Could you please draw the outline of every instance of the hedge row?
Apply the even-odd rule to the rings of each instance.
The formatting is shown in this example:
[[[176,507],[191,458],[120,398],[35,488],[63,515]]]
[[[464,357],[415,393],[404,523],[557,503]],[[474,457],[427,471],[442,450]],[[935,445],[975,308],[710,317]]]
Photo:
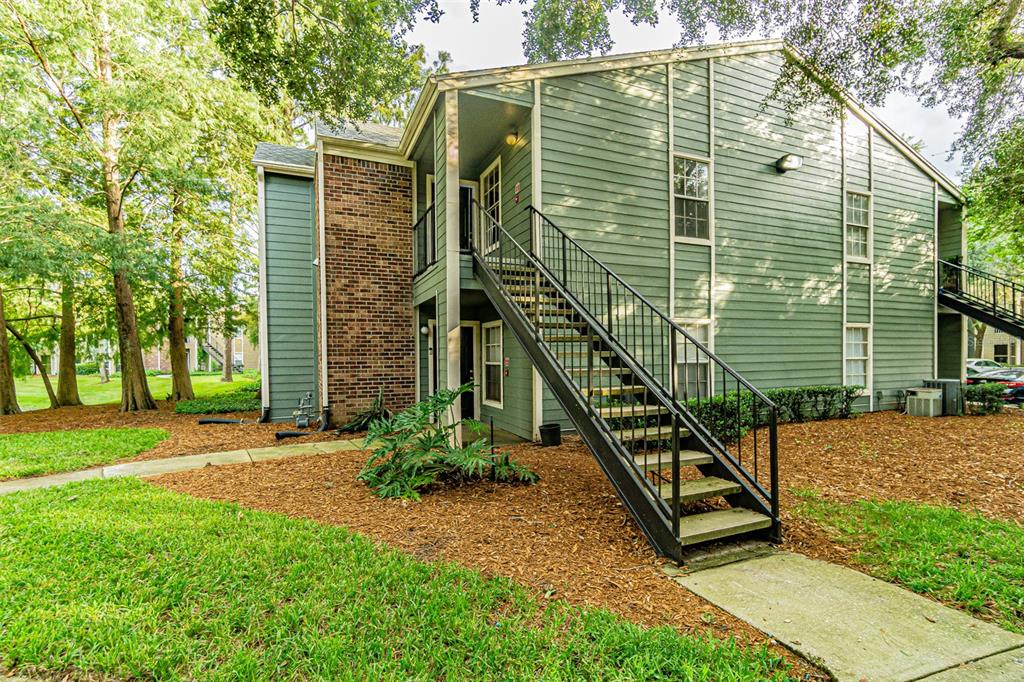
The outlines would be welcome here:
[[[208,397],[185,401],[179,401],[175,406],[175,412],[183,414],[209,414],[257,411],[261,409],[260,388],[260,382],[248,383],[235,389]]]
[[[769,425],[770,413],[759,399],[755,401],[753,394],[747,391],[732,392],[703,399],[690,399],[685,407],[717,438],[724,443],[735,442],[747,434],[752,427]],[[863,388],[859,386],[818,385],[814,386],[769,389],[762,392],[778,406],[778,423],[812,421],[836,418],[847,418],[851,416],[853,404]]]

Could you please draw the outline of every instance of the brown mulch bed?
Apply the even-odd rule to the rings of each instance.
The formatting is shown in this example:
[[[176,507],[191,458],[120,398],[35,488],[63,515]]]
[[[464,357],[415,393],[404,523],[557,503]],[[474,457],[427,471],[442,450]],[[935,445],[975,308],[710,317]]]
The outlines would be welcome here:
[[[207,415],[174,414],[172,403],[158,402],[159,410],[134,413],[121,413],[116,404],[98,405],[27,411],[18,415],[0,416],[0,434],[79,429],[122,427],[159,428],[167,430],[170,435],[154,448],[123,461],[151,460],[177,456],[338,439],[332,432],[312,432],[307,436],[277,441],[273,433],[282,430],[295,430],[293,425],[279,423],[261,424],[255,423],[258,413]],[[204,416],[230,418],[244,418],[247,423],[239,425],[198,425],[197,420]],[[341,438],[362,437],[347,435]]]
[[[792,491],[809,489],[828,501],[847,502],[862,499],[905,500],[975,510],[991,518],[1024,521],[1024,411],[1012,410],[998,415],[936,418],[914,417],[893,412],[878,412],[843,420],[780,425],[779,430],[780,473],[786,547],[811,556],[857,567],[851,560],[857,548],[835,544],[820,526],[792,513],[799,500]]]
[[[530,587],[546,598],[561,598],[575,604],[604,607],[642,625],[671,625],[684,632],[711,632],[719,636],[732,636],[742,643],[767,643],[797,666],[798,673],[821,674],[759,632],[669,580],[592,457],[578,439],[567,439],[563,446],[543,449],[527,444],[511,448],[513,456],[538,472],[542,479],[534,486],[504,486],[486,482],[435,491],[418,502],[379,499],[354,478],[366,459],[366,452],[349,452],[227,466],[169,474],[149,480],[176,491],[210,499],[233,501],[248,507],[345,526],[424,560],[454,561],[490,575],[504,575]]]

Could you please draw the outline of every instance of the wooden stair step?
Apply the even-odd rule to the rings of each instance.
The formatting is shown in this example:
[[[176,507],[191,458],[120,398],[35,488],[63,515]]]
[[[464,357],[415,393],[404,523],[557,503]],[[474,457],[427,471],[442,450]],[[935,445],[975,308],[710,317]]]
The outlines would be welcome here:
[[[604,419],[615,418],[626,418],[651,416],[663,414],[668,414],[668,409],[662,405],[652,405],[635,403],[633,404],[626,404],[604,407],[600,408],[599,413]]]
[[[588,393],[592,396],[598,395],[605,396],[644,393],[647,389],[643,384],[638,385],[603,387],[591,387],[583,392]]]
[[[666,440],[671,439],[673,430],[671,425],[653,425],[655,426],[640,427],[629,429],[623,429],[615,431],[614,434],[620,441],[626,442]],[[690,433],[689,429],[679,428],[679,438],[689,437]]]
[[[662,451],[655,453],[635,455],[633,459],[640,470],[645,472],[671,469],[672,463],[672,456],[671,451]],[[692,450],[680,450],[680,466],[697,466],[709,464],[714,461],[711,455],[704,452]]]
[[[571,343],[575,342],[586,343],[592,343],[601,340],[597,335],[590,335],[586,336],[582,335],[572,335],[554,334],[552,335],[545,335],[544,340],[548,343]]]
[[[742,489],[739,484],[712,476],[680,482],[680,503],[689,503],[711,498],[739,493]],[[671,502],[672,496],[672,483],[666,483],[659,486],[659,492],[663,499]]]
[[[680,541],[683,546],[692,545],[768,528],[772,525],[770,517],[755,511],[743,508],[724,509],[685,516],[680,521]]]
[[[535,287],[535,286],[519,284],[509,284],[504,287],[512,294],[532,294],[538,291],[543,294],[550,294],[554,295],[558,293],[557,289],[547,286]]]
[[[567,372],[572,373],[588,374],[592,373],[596,375],[613,376],[631,374],[632,370],[627,367],[621,367],[595,366],[591,368],[576,366],[565,367]],[[625,416],[632,416],[632,413],[627,412]]]
[[[579,321],[571,321],[562,319],[558,320],[546,320],[542,319],[539,323],[539,326],[543,328],[553,328],[557,329],[572,328],[572,329],[577,328],[583,329],[587,327],[587,323]]]
[[[558,357],[576,357],[585,358],[589,355],[588,351],[568,351],[556,350]],[[611,357],[615,355],[614,351],[606,350],[595,350],[591,352],[595,358],[602,357]]]

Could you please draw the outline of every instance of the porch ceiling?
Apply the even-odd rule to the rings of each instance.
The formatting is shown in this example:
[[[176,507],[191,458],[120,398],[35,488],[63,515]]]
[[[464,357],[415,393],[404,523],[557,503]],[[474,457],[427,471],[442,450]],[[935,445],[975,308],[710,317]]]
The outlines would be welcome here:
[[[530,108],[512,103],[472,94],[471,92],[459,92],[459,137],[460,173],[461,177],[471,179],[476,178],[492,158],[494,151],[500,144],[504,144],[504,138],[511,131],[521,131],[522,125],[530,114]]]

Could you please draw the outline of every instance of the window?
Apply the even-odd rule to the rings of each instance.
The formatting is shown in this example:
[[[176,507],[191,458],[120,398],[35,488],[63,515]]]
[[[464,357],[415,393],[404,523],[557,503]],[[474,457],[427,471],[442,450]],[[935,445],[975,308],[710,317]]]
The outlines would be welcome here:
[[[502,404],[503,378],[503,366],[502,323],[499,321],[482,325],[484,370],[483,377],[483,403],[500,408]]]
[[[708,397],[710,393],[710,364],[708,355],[690,340],[679,336],[677,343],[677,353],[678,389],[680,399],[687,399],[697,397]],[[685,323],[681,325],[698,343],[707,348],[710,340],[710,324],[706,322]]]
[[[866,195],[848,192],[846,203],[846,235],[847,257],[853,259],[862,259],[866,260],[870,258],[869,246],[870,230],[870,206],[871,202],[870,197]]]
[[[683,157],[674,157],[674,168],[675,235],[678,237],[707,240],[710,234],[709,199],[710,174],[708,163]]]
[[[500,235],[501,211],[501,171],[500,156],[482,173],[480,180],[481,204],[484,214],[482,224],[483,252],[487,253],[497,245]]]
[[[1008,364],[1010,361],[1010,344],[994,344],[994,361],[1001,364]]]
[[[846,327],[845,348],[846,385],[868,387],[869,337],[869,328],[861,326],[850,326]]]
[[[434,204],[436,199],[435,195],[436,191],[435,178],[434,174],[427,174],[425,181],[426,188],[425,189],[425,205],[428,207]]]

